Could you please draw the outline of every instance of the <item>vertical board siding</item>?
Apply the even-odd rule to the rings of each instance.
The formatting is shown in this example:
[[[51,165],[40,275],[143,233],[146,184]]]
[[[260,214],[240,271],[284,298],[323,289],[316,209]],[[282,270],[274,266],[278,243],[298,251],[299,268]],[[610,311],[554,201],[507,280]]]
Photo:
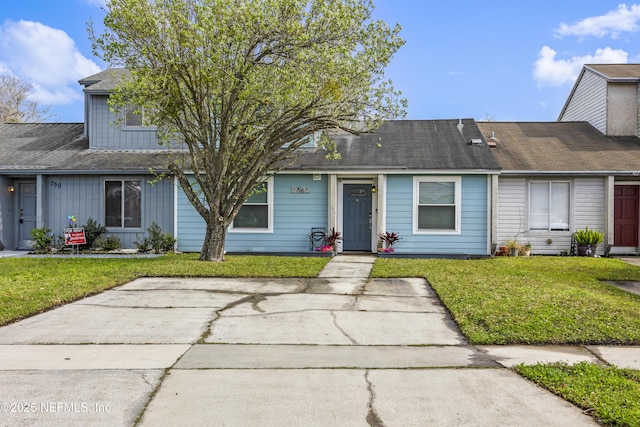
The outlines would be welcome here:
[[[528,177],[499,177],[497,240],[498,245],[504,245],[507,240],[515,239],[522,244],[529,242],[532,246],[531,253],[545,255],[558,255],[563,251],[569,251],[571,246],[571,233],[586,226],[603,231],[605,218],[605,179],[600,177],[571,179],[572,204],[570,204],[570,223],[572,231],[528,231]],[[567,178],[556,178],[550,177],[549,180],[567,181]],[[601,253],[603,249],[599,247],[597,252]]]
[[[108,96],[104,95],[94,95],[89,97],[90,101],[89,116],[90,123],[89,134],[90,148],[107,149],[155,149],[159,148],[157,143],[155,130],[125,130],[121,124],[116,124],[116,115],[112,112],[107,104]]]
[[[602,133],[607,133],[606,125],[607,97],[607,84],[604,79],[589,71],[586,71],[575,90],[560,121],[587,121]]]
[[[398,233],[402,239],[394,245],[397,253],[426,254],[454,254],[487,255],[487,222],[488,208],[487,195],[488,187],[486,175],[462,176],[461,193],[461,219],[460,234],[413,234],[413,176],[404,176],[391,176],[387,177],[386,222],[386,231]]]
[[[328,221],[328,177],[324,174],[321,180],[314,182],[312,175],[303,174],[299,175],[278,175],[274,177],[273,233],[232,232],[227,232],[226,241],[226,252],[310,252],[309,234],[312,227],[327,227]],[[206,229],[205,223],[189,202],[181,189],[178,192],[178,250],[188,252],[197,252],[201,250]],[[291,193],[291,187],[304,187],[309,189],[309,193]]]
[[[43,176],[44,225],[52,229],[52,233],[57,236],[61,236],[68,223],[68,215],[76,216],[78,226],[85,225],[90,217],[102,225],[105,225],[104,210],[104,179],[120,179],[122,177],[77,175],[67,176]],[[117,236],[121,241],[122,248],[135,248],[135,241],[141,239],[152,222],[156,222],[164,231],[173,235],[173,190],[172,181],[168,179],[160,181],[154,185],[149,184],[153,176],[128,176],[123,179],[140,179],[142,186],[142,227],[134,229],[109,229],[103,236]]]

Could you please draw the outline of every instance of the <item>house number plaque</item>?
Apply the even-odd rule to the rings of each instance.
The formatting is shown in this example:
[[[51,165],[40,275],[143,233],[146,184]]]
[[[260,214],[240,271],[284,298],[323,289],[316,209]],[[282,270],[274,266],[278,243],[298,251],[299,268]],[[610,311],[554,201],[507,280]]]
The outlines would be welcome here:
[[[309,187],[291,187],[291,193],[297,194],[298,193],[310,193],[310,191]]]

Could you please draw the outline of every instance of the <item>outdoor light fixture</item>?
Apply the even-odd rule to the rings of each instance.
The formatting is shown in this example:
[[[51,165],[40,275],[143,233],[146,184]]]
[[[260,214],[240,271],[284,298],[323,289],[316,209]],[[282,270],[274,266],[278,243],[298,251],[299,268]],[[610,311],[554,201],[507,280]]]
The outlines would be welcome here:
[[[372,188],[371,191],[372,193],[376,193],[377,191],[376,185],[374,184],[372,184]]]
[[[14,192],[15,188],[14,190],[14,186],[10,185],[8,187],[8,191],[10,192]]]

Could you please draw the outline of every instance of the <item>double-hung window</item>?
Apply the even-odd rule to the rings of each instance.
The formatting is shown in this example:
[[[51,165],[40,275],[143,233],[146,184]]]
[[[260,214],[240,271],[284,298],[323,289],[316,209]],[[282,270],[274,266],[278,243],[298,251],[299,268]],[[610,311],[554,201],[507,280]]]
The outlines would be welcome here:
[[[273,178],[270,178],[259,185],[250,197],[244,203],[234,220],[231,229],[232,231],[249,232],[271,232],[273,221]]]
[[[461,177],[414,177],[414,202],[413,229],[414,233],[460,233],[461,206]]]
[[[134,179],[123,179],[121,180],[105,180],[104,187],[105,224],[107,227],[120,228],[140,228],[142,225],[141,216],[142,218],[142,194],[141,181]]]
[[[531,181],[529,184],[529,230],[569,231],[570,213],[570,182],[556,181]]]

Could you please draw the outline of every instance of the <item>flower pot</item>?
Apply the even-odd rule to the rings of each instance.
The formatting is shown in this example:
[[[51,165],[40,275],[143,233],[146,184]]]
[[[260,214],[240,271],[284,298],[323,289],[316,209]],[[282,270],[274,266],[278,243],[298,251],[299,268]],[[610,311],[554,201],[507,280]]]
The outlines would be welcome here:
[[[519,252],[519,248],[515,247],[516,248],[509,248],[509,255],[512,256],[518,256]]]
[[[595,257],[597,245],[577,245],[577,255],[580,256],[584,256]]]
[[[497,255],[500,256],[507,256],[509,253],[509,248],[506,246],[501,246],[498,248],[498,252]]]

